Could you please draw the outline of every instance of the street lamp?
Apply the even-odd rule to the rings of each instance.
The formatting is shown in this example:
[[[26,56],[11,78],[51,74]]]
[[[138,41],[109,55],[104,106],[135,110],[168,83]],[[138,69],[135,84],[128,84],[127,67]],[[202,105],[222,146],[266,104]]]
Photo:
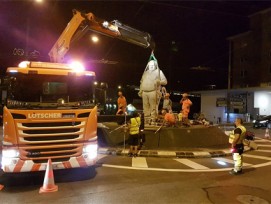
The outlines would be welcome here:
[[[92,42],[96,43],[100,40],[99,39],[98,37],[93,35],[92,37],[91,35],[91,38]]]
[[[119,85],[118,88],[119,90],[122,89],[122,86]]]

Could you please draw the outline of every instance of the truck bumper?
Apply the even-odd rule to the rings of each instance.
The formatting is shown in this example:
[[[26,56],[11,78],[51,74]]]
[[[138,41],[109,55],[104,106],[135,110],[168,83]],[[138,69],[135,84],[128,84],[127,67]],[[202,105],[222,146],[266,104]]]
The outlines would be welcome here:
[[[41,171],[45,171],[46,169],[47,163],[35,163],[31,160],[22,160],[19,158],[6,158],[2,157],[2,163],[1,167],[3,171],[8,173],[23,172]],[[53,158],[52,161],[52,166],[54,170],[61,169],[78,168],[91,166],[96,164],[97,157],[94,158],[90,156],[90,155],[86,153],[78,157],[71,157],[69,161],[57,162],[53,162]]]

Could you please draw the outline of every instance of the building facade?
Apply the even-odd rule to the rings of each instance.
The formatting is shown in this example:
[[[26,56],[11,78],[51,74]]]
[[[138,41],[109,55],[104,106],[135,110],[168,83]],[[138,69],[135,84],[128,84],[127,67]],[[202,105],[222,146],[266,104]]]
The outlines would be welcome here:
[[[249,122],[261,115],[271,115],[271,25],[271,8],[269,8],[249,16],[250,24],[250,30],[248,31],[228,38],[229,42],[229,62],[228,89],[222,90],[202,91],[198,92],[201,96],[201,112],[205,115],[207,119],[215,123],[233,122],[236,117],[240,117]]]
[[[261,11],[249,16],[250,24],[250,31],[234,36],[228,38],[230,50],[229,51],[230,55],[229,66],[229,74],[230,88],[259,87],[266,87],[271,86],[271,20],[271,8]]]
[[[208,120],[214,123],[223,123],[228,122],[229,117],[229,122],[233,122],[237,117],[243,118],[247,122],[251,122],[255,119],[260,115],[271,115],[271,87],[261,87],[255,88],[245,88],[226,90],[201,91],[196,93],[201,94],[201,113],[203,113]],[[227,105],[228,99],[229,95],[229,105]],[[228,111],[227,109],[231,109]]]

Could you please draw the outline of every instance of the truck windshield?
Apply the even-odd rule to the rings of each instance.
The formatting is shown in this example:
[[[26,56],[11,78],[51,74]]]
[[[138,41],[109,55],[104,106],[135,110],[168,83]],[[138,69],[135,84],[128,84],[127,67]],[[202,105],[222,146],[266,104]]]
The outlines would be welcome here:
[[[77,76],[73,75],[69,76],[55,75],[27,75],[18,73],[13,75],[9,77],[8,95],[7,106],[10,108],[57,108],[88,108],[93,105],[93,83],[94,77],[85,75],[83,76]]]

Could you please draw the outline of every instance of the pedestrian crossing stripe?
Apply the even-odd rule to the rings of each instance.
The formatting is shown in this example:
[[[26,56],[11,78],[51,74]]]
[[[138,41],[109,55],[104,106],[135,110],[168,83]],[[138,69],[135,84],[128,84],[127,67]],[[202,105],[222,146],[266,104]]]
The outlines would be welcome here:
[[[271,143],[270,145],[262,145],[258,144],[258,147],[271,147]]]
[[[143,168],[127,166],[120,165],[102,164],[103,167],[113,168],[122,169],[138,170],[153,171],[173,172],[196,172],[217,172],[228,171],[232,169],[233,168],[225,168],[209,169],[174,169],[156,168],[150,168],[152,167],[147,168]]]
[[[98,160],[99,160],[107,156],[107,155],[102,154],[98,154],[97,159]]]
[[[263,163],[260,164],[257,164],[252,166],[253,168],[257,168],[261,167],[270,166],[271,165],[271,161]]]
[[[170,151],[158,151],[158,156],[176,156],[176,152]]]
[[[256,155],[247,154],[243,154],[243,156],[257,159],[267,160],[271,161],[271,157],[260,156]]]
[[[234,161],[230,159],[219,157],[217,158],[212,158],[213,160],[222,161],[230,164],[234,164]],[[252,166],[252,164],[247,163],[243,163],[243,166]]]
[[[271,150],[256,150],[254,151],[260,152],[271,153]]]
[[[191,168],[200,170],[201,169],[210,169],[207,167],[192,161],[188,159],[174,159],[174,160],[183,164]]]
[[[270,140],[262,139],[260,140],[253,140],[257,143],[266,143],[264,142],[270,143],[271,141]]]
[[[148,168],[147,162],[145,157],[135,157],[137,158],[132,158],[132,167],[147,168]]]
[[[211,154],[207,152],[193,152],[195,158],[196,157],[205,157],[208,156],[206,155],[211,156]]]
[[[192,161],[188,159],[172,159],[183,164],[191,168],[192,169],[183,169],[157,168],[149,167],[147,164],[146,158],[144,157],[135,157],[137,158],[132,158],[132,165],[130,166],[116,165],[106,164],[102,164],[103,167],[115,168],[120,169],[141,170],[154,171],[175,172],[195,172],[193,173],[200,172],[217,172],[228,171],[232,169],[232,167],[230,168],[212,168],[212,169]],[[269,166],[271,165],[271,158],[269,157],[258,156],[254,155],[250,155],[244,154],[244,156],[253,158],[266,160],[270,160],[270,161],[259,164],[255,164],[255,165],[247,163],[242,164],[248,169],[251,168],[258,168],[262,167]],[[210,159],[216,160],[225,161],[224,162],[233,164],[233,160],[224,158],[212,158]]]
[[[256,136],[254,141],[257,142],[271,142],[271,140],[261,138],[257,137]]]

